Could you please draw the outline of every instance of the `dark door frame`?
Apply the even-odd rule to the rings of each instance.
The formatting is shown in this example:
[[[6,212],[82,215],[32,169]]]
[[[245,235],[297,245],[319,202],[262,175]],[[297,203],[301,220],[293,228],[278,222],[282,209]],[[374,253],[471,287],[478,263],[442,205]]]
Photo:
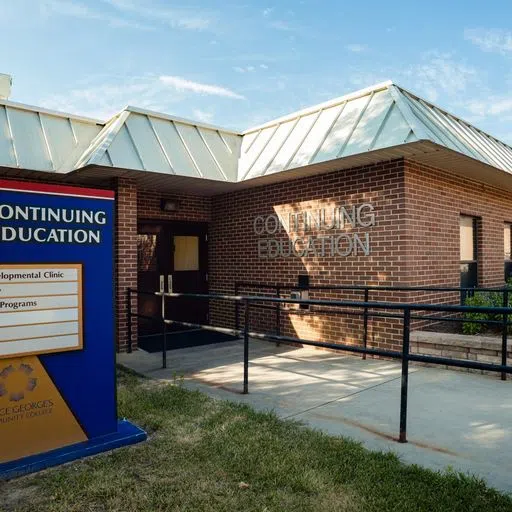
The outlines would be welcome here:
[[[204,273],[205,278],[204,283],[204,289],[195,291],[198,292],[208,293],[209,288],[208,271],[208,235],[209,223],[198,221],[179,221],[141,218],[137,220],[137,234],[141,233],[142,226],[161,226],[163,230],[158,234],[169,234],[169,239],[164,241],[159,241],[159,244],[165,244],[157,246],[157,274],[161,275],[176,274],[170,263],[168,268],[161,268],[161,255],[172,250],[172,246],[167,245],[172,243],[172,236],[176,235],[179,236],[205,236],[204,240],[200,240],[199,257],[199,266],[200,272]],[[200,311],[204,309],[204,314],[207,324],[209,320],[209,309],[207,300],[197,304],[190,304],[190,308]],[[139,279],[139,269],[137,268],[138,287],[140,286]],[[167,291],[167,277],[165,277],[165,291]],[[156,289],[159,285],[155,283]],[[166,300],[171,301],[174,299],[167,299]]]
[[[196,233],[190,231],[190,227],[193,225],[203,228],[200,231],[206,235],[208,241],[209,231],[209,223],[204,221],[181,221],[150,219],[146,219],[142,218],[137,220],[137,234],[139,234],[139,228],[143,225],[160,225],[169,228],[171,226],[178,229],[172,233],[178,235],[189,235],[187,234],[195,235]],[[200,254],[200,268],[204,268],[207,276],[209,272],[209,268],[208,247],[205,255]],[[208,279],[206,279],[207,285],[208,288]]]

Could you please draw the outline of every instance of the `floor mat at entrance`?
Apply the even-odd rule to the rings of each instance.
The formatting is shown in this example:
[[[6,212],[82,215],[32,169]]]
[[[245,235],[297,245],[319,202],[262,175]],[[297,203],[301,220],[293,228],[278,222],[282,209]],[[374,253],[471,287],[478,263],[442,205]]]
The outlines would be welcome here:
[[[171,350],[189,347],[213,344],[223,342],[236,340],[237,337],[221,333],[205,331],[189,331],[191,332],[171,333],[167,333],[166,346],[167,350]],[[141,349],[151,353],[162,351],[163,335],[155,335],[155,336],[140,338],[138,344]]]

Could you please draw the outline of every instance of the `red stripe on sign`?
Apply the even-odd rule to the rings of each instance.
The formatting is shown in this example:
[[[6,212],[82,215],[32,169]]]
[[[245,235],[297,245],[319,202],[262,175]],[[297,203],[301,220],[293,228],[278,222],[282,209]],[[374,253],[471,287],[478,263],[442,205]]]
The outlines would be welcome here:
[[[24,182],[5,180],[0,180],[0,189],[24,192],[41,193],[79,197],[107,199],[114,199],[115,195],[114,191],[98,189],[94,189],[61,185],[46,184],[30,182]]]

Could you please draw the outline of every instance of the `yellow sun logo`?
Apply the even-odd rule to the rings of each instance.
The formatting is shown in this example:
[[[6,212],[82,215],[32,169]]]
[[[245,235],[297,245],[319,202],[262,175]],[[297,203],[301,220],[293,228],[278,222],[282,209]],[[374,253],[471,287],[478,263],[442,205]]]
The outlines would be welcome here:
[[[9,401],[16,402],[25,398],[25,393],[33,391],[37,385],[37,378],[32,377],[33,369],[30,365],[22,363],[17,366],[13,365],[10,365],[4,368],[0,373],[0,397],[8,395]]]

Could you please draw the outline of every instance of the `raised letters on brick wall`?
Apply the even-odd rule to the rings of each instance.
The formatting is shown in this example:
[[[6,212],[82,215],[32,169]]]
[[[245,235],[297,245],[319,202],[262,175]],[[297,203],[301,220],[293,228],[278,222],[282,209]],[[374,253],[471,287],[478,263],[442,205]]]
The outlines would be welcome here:
[[[259,215],[254,218],[253,225],[254,234],[258,237],[257,242],[257,252],[260,259],[297,256],[298,257],[353,256],[367,256],[371,253],[370,232],[360,232],[359,228],[368,228],[375,225],[375,216],[373,204],[367,203],[357,205],[342,205],[314,210],[290,211],[285,211],[268,215]]]

